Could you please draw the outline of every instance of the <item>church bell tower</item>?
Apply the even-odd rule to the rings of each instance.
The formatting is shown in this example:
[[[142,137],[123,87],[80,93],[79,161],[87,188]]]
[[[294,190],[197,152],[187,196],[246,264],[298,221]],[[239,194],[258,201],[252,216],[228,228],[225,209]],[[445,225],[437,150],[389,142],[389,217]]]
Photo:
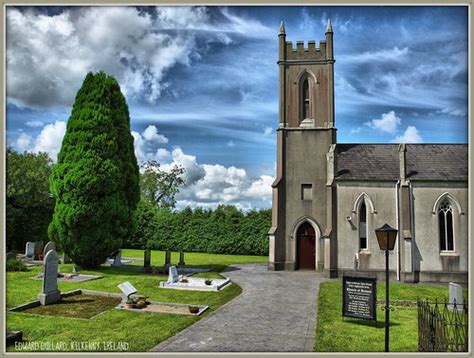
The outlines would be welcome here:
[[[330,20],[328,20],[325,36],[317,48],[315,41],[308,41],[306,48],[303,41],[297,41],[295,49],[292,42],[287,42],[285,28],[282,21],[278,35],[279,47],[278,59],[279,77],[279,125],[277,131],[277,171],[272,193],[272,226],[269,232],[269,270],[293,270],[307,268],[326,272],[332,277],[331,271],[337,268],[335,252],[336,248],[335,230],[332,230],[333,220],[333,206],[335,191],[327,179],[327,157],[336,142],[336,132],[334,116],[334,67],[333,32]]]

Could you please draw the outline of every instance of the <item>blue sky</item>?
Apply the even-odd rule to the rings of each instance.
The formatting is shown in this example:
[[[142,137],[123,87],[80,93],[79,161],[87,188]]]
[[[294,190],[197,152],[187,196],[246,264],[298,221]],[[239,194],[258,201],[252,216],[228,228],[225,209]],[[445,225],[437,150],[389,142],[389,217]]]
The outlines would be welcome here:
[[[278,100],[277,37],[280,21],[285,20],[287,40],[323,40],[327,19],[331,18],[334,31],[335,60],[336,125],[339,143],[387,143],[392,142],[467,143],[467,56],[468,50],[467,7],[267,7],[7,7],[7,144],[19,150],[46,151],[55,159],[75,95],[88,71],[103,70],[117,78],[129,104],[132,131],[138,161],[156,159],[167,169],[176,164],[186,167],[186,185],[179,194],[178,205],[211,207],[220,203],[235,204],[243,208],[271,206],[271,183],[274,178],[276,150],[275,130],[278,122]]]

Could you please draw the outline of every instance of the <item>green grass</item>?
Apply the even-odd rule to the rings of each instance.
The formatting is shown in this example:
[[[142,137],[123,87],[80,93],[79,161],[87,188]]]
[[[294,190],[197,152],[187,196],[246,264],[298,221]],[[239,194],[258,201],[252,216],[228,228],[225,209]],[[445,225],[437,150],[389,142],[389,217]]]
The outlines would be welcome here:
[[[121,302],[120,298],[82,294],[62,298],[60,302],[50,305],[33,307],[22,312],[31,314],[66,317],[90,319],[100,313],[114,308]]]
[[[384,322],[385,312],[381,309],[384,305],[377,305],[377,322],[342,317],[342,280],[332,280],[320,284],[317,331],[314,350],[322,352],[384,352]],[[407,307],[395,305],[394,310],[390,312],[390,352],[418,352],[418,336],[417,307]],[[432,300],[436,298],[443,301],[449,294],[447,285],[431,285],[395,283],[390,285],[390,301],[402,300],[415,301],[419,298]],[[385,300],[385,284],[377,282],[377,300]],[[467,298],[467,289],[463,293]]]
[[[22,330],[24,339],[29,342],[46,342],[65,351],[74,351],[77,346],[70,346],[71,342],[128,342],[128,351],[146,351],[212,312],[241,293],[241,288],[234,283],[220,292],[210,292],[164,289],[159,287],[159,282],[168,279],[163,275],[147,275],[135,270],[105,266],[97,269],[80,273],[105,276],[99,279],[83,282],[58,282],[59,289],[64,292],[80,289],[85,289],[116,293],[120,293],[117,285],[125,281],[131,282],[137,289],[140,295],[149,296],[150,301],[181,303],[199,305],[207,305],[211,307],[201,316],[162,314],[147,314],[113,309],[91,320],[85,320],[63,317],[53,317],[32,315],[25,312],[7,312],[7,330]],[[29,268],[28,272],[8,272],[6,278],[6,295],[7,309],[35,300],[41,289],[42,281],[30,279],[41,271],[40,266]],[[186,265],[214,268],[212,272],[206,275],[210,277],[214,276],[219,277],[218,272],[230,264],[239,263],[266,262],[267,257],[238,256],[191,253],[186,255]],[[164,252],[152,251],[152,264],[158,266],[164,264]],[[122,257],[143,257],[143,250],[123,250]],[[60,265],[60,272],[66,273],[72,271],[72,264]],[[174,254],[172,262],[178,261],[179,257]],[[14,351],[15,347],[9,346],[8,351]],[[98,345],[104,351],[104,345]],[[66,343],[67,347],[58,345]]]

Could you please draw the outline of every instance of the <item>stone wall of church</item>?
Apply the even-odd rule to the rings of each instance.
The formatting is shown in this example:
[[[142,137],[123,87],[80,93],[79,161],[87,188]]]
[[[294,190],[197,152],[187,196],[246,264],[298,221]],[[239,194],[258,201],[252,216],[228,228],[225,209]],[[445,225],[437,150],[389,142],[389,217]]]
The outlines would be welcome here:
[[[397,227],[396,208],[396,191],[394,182],[375,182],[337,181],[337,192],[338,204],[337,208],[338,222],[338,266],[340,271],[349,270],[353,270],[358,265],[358,269],[362,271],[381,270],[385,270],[385,257],[383,253],[379,248],[375,233],[375,229],[386,223],[395,228]],[[361,197],[364,197],[367,209],[367,224],[368,244],[367,250],[359,250],[359,214],[358,209]],[[395,254],[392,254],[390,262],[390,268],[395,271],[396,267]],[[358,256],[358,263],[356,261],[356,256]]]
[[[444,272],[444,273],[456,271],[468,272],[468,192],[467,183],[448,183],[412,182],[413,203],[414,217],[414,238],[413,267],[415,271],[426,272]],[[445,193],[449,193],[452,197],[448,197],[453,210],[454,238],[454,252],[440,252],[440,246],[438,216],[433,210],[438,199]],[[424,280],[421,276],[419,280]]]
[[[312,129],[285,129],[283,135],[286,135],[285,142],[286,164],[284,173],[285,189],[285,200],[278,204],[284,206],[284,211],[286,248],[285,269],[294,271],[296,262],[296,244],[295,231],[303,218],[308,218],[316,223],[321,233],[325,232],[327,219],[326,204],[326,156],[320,154],[327,152],[331,144],[335,142],[335,129],[320,130]],[[303,199],[302,185],[311,185],[311,197],[308,201]],[[316,258],[322,260],[321,248],[317,247]]]
[[[397,242],[394,250],[390,257],[390,268],[394,276],[398,265],[400,269],[400,279],[408,281],[456,281],[463,282],[467,280],[468,262],[468,192],[467,183],[443,182],[414,182],[410,186],[412,226],[408,236]],[[380,272],[386,268],[384,256],[379,248],[374,230],[386,223],[397,229],[397,221],[405,208],[399,205],[399,214],[397,218],[397,194],[395,182],[375,182],[337,181],[337,207],[338,267],[340,273],[345,271]],[[440,247],[439,228],[436,202],[440,204],[446,196],[451,204],[453,212],[454,240],[454,250],[450,252],[441,252]],[[359,250],[359,204],[362,198],[366,201],[367,213],[368,249]]]

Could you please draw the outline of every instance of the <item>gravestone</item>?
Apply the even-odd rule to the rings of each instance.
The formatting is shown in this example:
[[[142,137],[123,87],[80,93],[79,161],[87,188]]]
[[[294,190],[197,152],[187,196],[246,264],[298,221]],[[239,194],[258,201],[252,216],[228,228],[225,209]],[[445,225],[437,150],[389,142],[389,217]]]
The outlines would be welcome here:
[[[185,258],[184,251],[180,251],[179,254],[179,261],[178,265],[181,266],[185,266]]]
[[[176,266],[172,266],[169,268],[169,272],[168,283],[173,283],[178,282],[179,278],[179,277]]]
[[[122,283],[117,286],[122,292],[122,303],[126,303],[126,302],[130,297],[133,294],[137,293],[137,291],[135,287],[129,282],[125,282],[123,283]]]
[[[458,311],[463,311],[463,297],[462,286],[458,284],[451,282],[450,281],[448,285],[449,287],[449,300],[448,309],[452,311],[455,309]]]
[[[149,268],[151,265],[151,251],[152,250],[148,249],[144,251],[144,268]]]
[[[43,254],[43,250],[44,244],[42,241],[37,241],[39,242],[35,242],[35,250],[34,255],[35,259],[39,256],[37,255]],[[44,257],[43,258],[44,260]]]
[[[63,264],[71,263],[72,261],[70,257],[65,253],[63,253]]]
[[[171,251],[167,250],[165,252],[165,267],[169,266],[171,263]]]
[[[6,261],[14,259],[16,259],[17,254],[14,252],[9,252],[7,253],[6,254]]]
[[[48,251],[52,250],[56,251],[56,246],[53,241],[49,241],[44,247],[43,252],[44,255],[46,255]]]
[[[119,250],[117,250],[114,257],[114,263],[113,261],[112,266],[120,266],[122,265],[121,258],[121,249]]]
[[[35,251],[35,242],[27,242],[26,245],[25,252],[25,256],[29,258],[30,258],[34,257]]]
[[[55,250],[50,250],[46,255],[43,261],[44,269],[42,289],[38,297],[41,305],[48,305],[60,301],[61,297],[61,293],[58,289],[57,283],[58,275],[58,256]]]

